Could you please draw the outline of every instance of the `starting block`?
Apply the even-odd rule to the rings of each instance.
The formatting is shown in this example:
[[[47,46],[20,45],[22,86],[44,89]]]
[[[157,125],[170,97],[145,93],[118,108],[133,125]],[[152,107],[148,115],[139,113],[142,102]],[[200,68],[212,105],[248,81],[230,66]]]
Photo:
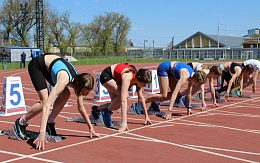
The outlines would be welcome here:
[[[166,112],[156,111],[154,109],[151,105],[147,111],[148,115],[154,115],[159,116],[163,116],[167,113]],[[142,114],[144,114],[142,109],[141,113],[142,111]]]
[[[228,102],[224,99],[216,99],[216,102]],[[213,101],[213,99],[211,98],[204,98],[205,101]],[[201,101],[201,100],[195,97],[196,98],[192,98],[192,101]]]
[[[128,108],[127,109],[127,114],[136,115],[140,115],[136,113],[138,112],[134,111],[134,110],[132,106]],[[116,112],[121,113],[121,109],[117,109],[119,110]]]
[[[105,126],[104,122],[99,118],[97,119],[94,118],[92,114],[91,114],[89,118],[91,122],[91,124],[94,124],[96,126]],[[67,121],[68,122],[75,122],[86,123],[85,119],[81,117],[70,117],[72,118],[68,118]],[[116,121],[112,121],[113,125],[111,126],[121,126],[121,122]]]
[[[230,94],[229,93],[229,97],[243,98],[253,98],[253,96],[249,94],[243,94],[240,96],[238,96],[234,93]],[[220,96],[224,96],[225,94],[226,93],[222,93],[221,95],[220,93]]]
[[[252,98],[252,95],[247,94],[243,94],[240,96],[238,96],[234,94],[230,95],[229,97],[245,98]]]
[[[191,104],[192,109],[197,108],[202,108],[202,105],[200,104]],[[181,103],[177,105],[174,104],[173,106],[175,107],[186,108],[185,105],[184,105]],[[169,106],[169,102],[160,102],[160,104],[158,105],[163,106]]]
[[[150,106],[148,110],[147,111],[148,115],[153,115],[162,116],[166,114],[165,112],[158,111],[154,111],[152,107]],[[136,115],[141,115],[139,114],[137,114],[137,113],[132,106],[127,109],[127,114]],[[141,114],[145,114],[144,113],[143,110],[141,108]],[[121,112],[121,109],[119,109],[118,112]]]
[[[127,109],[127,114],[135,115],[139,115],[142,114],[141,109],[141,107],[139,103],[137,102],[136,102],[132,103],[132,105],[128,108]],[[116,112],[120,113],[121,111],[121,109],[117,109],[119,110]]]
[[[6,135],[10,136],[7,138],[15,140],[19,140],[15,133],[13,129],[9,130],[1,130],[0,135],[1,136]],[[46,140],[49,142],[53,142],[55,143],[63,141],[61,140],[63,139],[59,136],[53,136],[46,134]],[[39,133],[37,132],[27,131],[27,138],[30,139],[36,139],[38,137]]]
[[[127,110],[127,114],[137,115],[144,114],[144,112],[141,107],[139,103],[137,102],[133,103],[132,104]],[[161,112],[159,108],[158,107],[156,111],[153,107],[154,106],[150,106],[148,110],[147,111],[148,115],[153,115],[162,116],[166,114],[165,112]],[[118,112],[121,112],[121,109],[119,109]]]

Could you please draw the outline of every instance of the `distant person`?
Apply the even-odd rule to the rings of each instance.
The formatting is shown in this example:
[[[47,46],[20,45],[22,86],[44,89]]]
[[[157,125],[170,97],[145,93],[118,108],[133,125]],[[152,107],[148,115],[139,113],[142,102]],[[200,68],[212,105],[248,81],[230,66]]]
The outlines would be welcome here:
[[[5,51],[4,49],[1,55],[2,62],[3,70],[6,70],[7,68],[6,60],[8,56],[9,57]]]
[[[20,68],[25,68],[26,55],[24,51],[21,55],[21,57]]]
[[[31,48],[30,52],[31,50],[31,56],[30,54],[31,59],[35,58],[36,57],[36,53],[34,51],[33,52]]]
[[[251,59],[244,61],[242,64],[243,67],[245,67],[251,64],[253,66],[253,70],[252,75],[251,73],[245,81],[243,88],[245,88],[252,84],[252,92],[255,93],[256,91],[256,85],[258,76],[260,72],[260,61],[255,59]],[[236,92],[239,92],[239,89],[236,89],[235,92],[237,94]]]
[[[68,60],[68,55],[66,55],[64,56],[65,60],[69,61]]]
[[[237,96],[241,96],[242,91],[244,83],[243,85],[243,83],[244,77],[248,78],[248,77],[253,71],[254,70],[252,65],[250,64],[244,67],[240,64],[235,62],[225,62],[221,64],[220,67],[222,70],[221,83],[221,87],[220,89],[215,91],[215,93],[219,98],[220,93],[224,92],[224,91],[228,92],[224,95],[225,100],[226,99],[229,97],[229,93],[233,88],[238,86],[239,85],[240,85],[240,89],[234,92]],[[225,87],[224,85],[224,80],[226,83]]]

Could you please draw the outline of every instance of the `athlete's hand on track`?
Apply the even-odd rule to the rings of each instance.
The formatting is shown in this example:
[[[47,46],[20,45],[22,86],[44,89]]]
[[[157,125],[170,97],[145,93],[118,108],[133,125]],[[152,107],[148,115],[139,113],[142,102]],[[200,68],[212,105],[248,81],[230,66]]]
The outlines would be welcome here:
[[[213,102],[213,108],[218,107],[219,107],[217,103],[215,102]]]
[[[164,115],[162,117],[167,120],[171,119],[172,111],[169,111]]]
[[[129,129],[127,125],[127,123],[122,123],[121,129],[120,127],[118,131],[118,132],[122,132],[130,130]]]
[[[206,101],[202,102],[202,109],[201,107],[202,111],[207,111],[207,106],[205,102]]]
[[[252,92],[255,93],[256,91],[256,87],[252,87]]]
[[[90,138],[94,137],[92,136],[101,137],[98,133],[95,132],[93,128],[91,128],[89,132],[90,132]]]
[[[47,144],[48,142],[46,139],[45,133],[40,133],[36,139],[35,139],[33,143],[36,145],[36,149],[40,150],[44,150],[45,148],[45,144],[44,146],[45,141]]]
[[[224,97],[226,101],[228,99],[229,95],[229,93],[225,93]]]
[[[145,125],[151,125],[152,123],[149,117],[147,115],[145,118]]]

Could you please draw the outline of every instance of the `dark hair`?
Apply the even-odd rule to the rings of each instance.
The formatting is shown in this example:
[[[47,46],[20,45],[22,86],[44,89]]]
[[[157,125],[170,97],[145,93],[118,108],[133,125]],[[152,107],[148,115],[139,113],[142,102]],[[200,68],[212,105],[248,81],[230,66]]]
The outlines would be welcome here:
[[[193,78],[195,78],[197,82],[202,83],[203,83],[203,84],[207,82],[207,75],[204,71],[198,70],[200,71],[196,71],[193,76]]]
[[[94,86],[94,80],[93,76],[87,73],[83,73],[81,74],[77,74],[74,78],[73,83],[73,87],[74,91],[77,96],[80,96],[80,93],[81,91],[84,87],[88,89],[88,90],[92,90]]]
[[[222,68],[221,70],[220,66],[213,66],[210,68],[210,72],[212,72],[217,75],[222,75]]]
[[[242,70],[244,71],[248,71],[253,72],[254,70],[253,66],[251,65],[253,64],[249,64],[245,66],[242,64],[243,68]]]
[[[136,72],[136,77],[139,82],[147,83],[151,83],[152,81],[152,76],[150,70],[146,69],[141,69],[143,68],[139,69],[137,73]]]

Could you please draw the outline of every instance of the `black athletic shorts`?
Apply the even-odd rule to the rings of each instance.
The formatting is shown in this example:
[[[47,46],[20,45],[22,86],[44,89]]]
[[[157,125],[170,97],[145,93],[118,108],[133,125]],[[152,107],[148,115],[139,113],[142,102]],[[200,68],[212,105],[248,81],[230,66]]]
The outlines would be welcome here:
[[[113,79],[111,68],[110,66],[106,68],[102,71],[102,72],[100,76],[100,83],[103,84],[107,82],[112,79]]]
[[[28,69],[29,74],[32,82],[37,92],[38,91],[39,91],[47,88],[46,79],[53,87],[54,85],[54,84],[51,79],[51,74],[47,71],[44,58],[44,55],[41,55],[34,58],[29,62]]]
[[[230,66],[230,72],[233,74],[235,74],[235,69],[233,69],[237,66],[238,66],[242,69],[243,69],[242,65],[238,64],[240,63],[232,62]]]

